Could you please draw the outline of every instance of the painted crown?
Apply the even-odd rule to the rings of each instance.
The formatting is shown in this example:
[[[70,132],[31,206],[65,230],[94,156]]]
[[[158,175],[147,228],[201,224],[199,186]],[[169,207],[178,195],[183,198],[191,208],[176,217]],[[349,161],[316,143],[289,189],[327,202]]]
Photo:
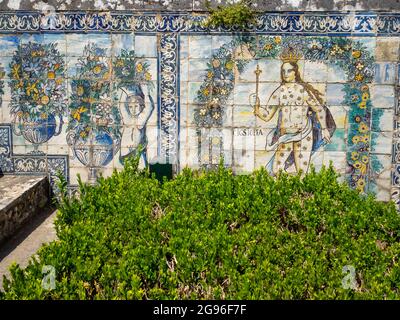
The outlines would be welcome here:
[[[285,48],[280,55],[281,60],[284,62],[296,62],[302,58],[302,54],[292,47],[287,47],[289,48]]]

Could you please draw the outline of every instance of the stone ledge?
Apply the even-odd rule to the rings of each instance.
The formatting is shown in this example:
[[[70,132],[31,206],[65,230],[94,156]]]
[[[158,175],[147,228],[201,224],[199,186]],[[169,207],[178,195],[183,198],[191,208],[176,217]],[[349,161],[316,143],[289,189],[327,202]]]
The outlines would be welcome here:
[[[0,179],[0,244],[10,237],[26,223],[31,218],[42,210],[48,203],[50,198],[49,193],[50,190],[48,178],[45,176],[36,177],[28,176],[5,176]]]

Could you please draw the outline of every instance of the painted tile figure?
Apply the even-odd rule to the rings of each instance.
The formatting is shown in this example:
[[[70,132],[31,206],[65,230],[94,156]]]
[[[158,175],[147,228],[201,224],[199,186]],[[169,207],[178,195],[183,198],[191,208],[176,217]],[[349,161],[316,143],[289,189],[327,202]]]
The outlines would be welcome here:
[[[153,88],[148,62],[135,56],[135,51],[130,51],[122,50],[121,54],[119,55],[114,63],[114,71],[117,82],[117,100],[120,106],[119,111],[121,116],[122,128],[121,146],[119,154],[119,159],[122,164],[126,157],[137,154],[141,147],[141,161],[140,165],[147,166],[147,144],[146,125],[155,108],[154,101],[152,97]]]
[[[147,146],[146,125],[155,107],[153,99],[147,89],[145,94],[140,85],[134,85],[130,91],[121,90],[123,93],[120,101],[122,102],[120,109],[123,127],[122,128],[122,136],[121,141],[129,141],[129,145],[121,145],[119,158],[122,163],[127,156],[136,155],[139,150],[139,147],[142,147],[141,162],[140,164],[146,166],[147,164]],[[150,104],[146,103],[147,98],[150,102]]]
[[[298,61],[301,57],[300,53],[289,47],[280,55],[283,62],[281,66],[281,84],[271,95],[266,105],[262,106],[258,97],[258,80],[261,70],[257,67],[256,73],[257,79],[256,100],[254,112],[259,118],[267,122],[271,120],[275,113],[279,111],[277,127],[269,133],[266,139],[266,150],[276,152],[267,165],[267,168],[275,175],[280,170],[287,170],[290,166],[294,165],[297,172],[301,170],[303,173],[307,173],[312,153],[325,143],[329,143],[336,127],[332,115],[329,110],[325,105],[320,92],[311,85],[303,81],[300,75],[299,70]]]

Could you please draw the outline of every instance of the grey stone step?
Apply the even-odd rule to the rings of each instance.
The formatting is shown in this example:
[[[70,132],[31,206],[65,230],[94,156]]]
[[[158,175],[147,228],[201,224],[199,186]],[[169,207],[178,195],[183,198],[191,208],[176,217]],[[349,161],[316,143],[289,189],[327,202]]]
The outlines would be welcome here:
[[[7,239],[13,235],[30,219],[46,207],[50,199],[50,191],[49,182],[47,176],[18,176],[8,175],[0,178],[0,246]]]
[[[3,244],[0,248],[0,291],[3,290],[3,275],[10,279],[10,275],[9,268],[13,263],[17,263],[22,268],[27,267],[29,261],[43,245],[57,239],[56,232],[54,225],[54,221],[56,217],[57,211],[54,207],[49,206],[37,215],[26,224],[12,237]]]

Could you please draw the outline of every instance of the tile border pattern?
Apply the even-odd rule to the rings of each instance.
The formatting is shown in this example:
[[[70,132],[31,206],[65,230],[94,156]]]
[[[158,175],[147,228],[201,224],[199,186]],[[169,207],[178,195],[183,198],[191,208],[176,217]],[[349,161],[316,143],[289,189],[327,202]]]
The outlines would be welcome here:
[[[59,12],[49,15],[45,15],[38,12],[19,12],[15,13],[5,12],[0,12],[0,32],[39,32],[43,31],[50,32],[230,32],[239,30],[224,28],[205,29],[201,23],[207,16],[203,14],[177,13],[147,13],[143,14],[128,12],[75,12]],[[259,16],[255,25],[249,25],[246,31],[271,34],[288,32],[293,33],[344,35],[388,35],[398,36],[400,29],[400,14],[396,13],[354,13],[266,13]]]
[[[400,86],[399,69],[398,69],[396,81],[396,88],[395,92],[396,96],[396,104],[394,109],[393,132],[392,157],[392,162],[391,183],[392,187],[391,192],[391,198],[395,203],[400,212]],[[398,68],[400,68],[400,55],[399,53],[398,62]]]
[[[0,166],[4,174],[38,175],[43,175],[47,173],[49,174],[50,182],[53,186],[58,171],[62,173],[69,183],[69,160],[67,155],[30,155],[14,154],[12,151],[12,126],[9,124],[0,124]]]
[[[178,160],[177,153],[178,155],[178,114],[179,110],[178,105],[178,77],[179,77],[177,68],[178,50],[178,41],[176,33],[162,33],[160,41],[160,45],[159,80],[161,91],[159,95],[159,102],[160,110],[159,114],[160,118],[160,134],[158,142],[160,152],[158,152],[160,158],[159,161],[175,164]]]

